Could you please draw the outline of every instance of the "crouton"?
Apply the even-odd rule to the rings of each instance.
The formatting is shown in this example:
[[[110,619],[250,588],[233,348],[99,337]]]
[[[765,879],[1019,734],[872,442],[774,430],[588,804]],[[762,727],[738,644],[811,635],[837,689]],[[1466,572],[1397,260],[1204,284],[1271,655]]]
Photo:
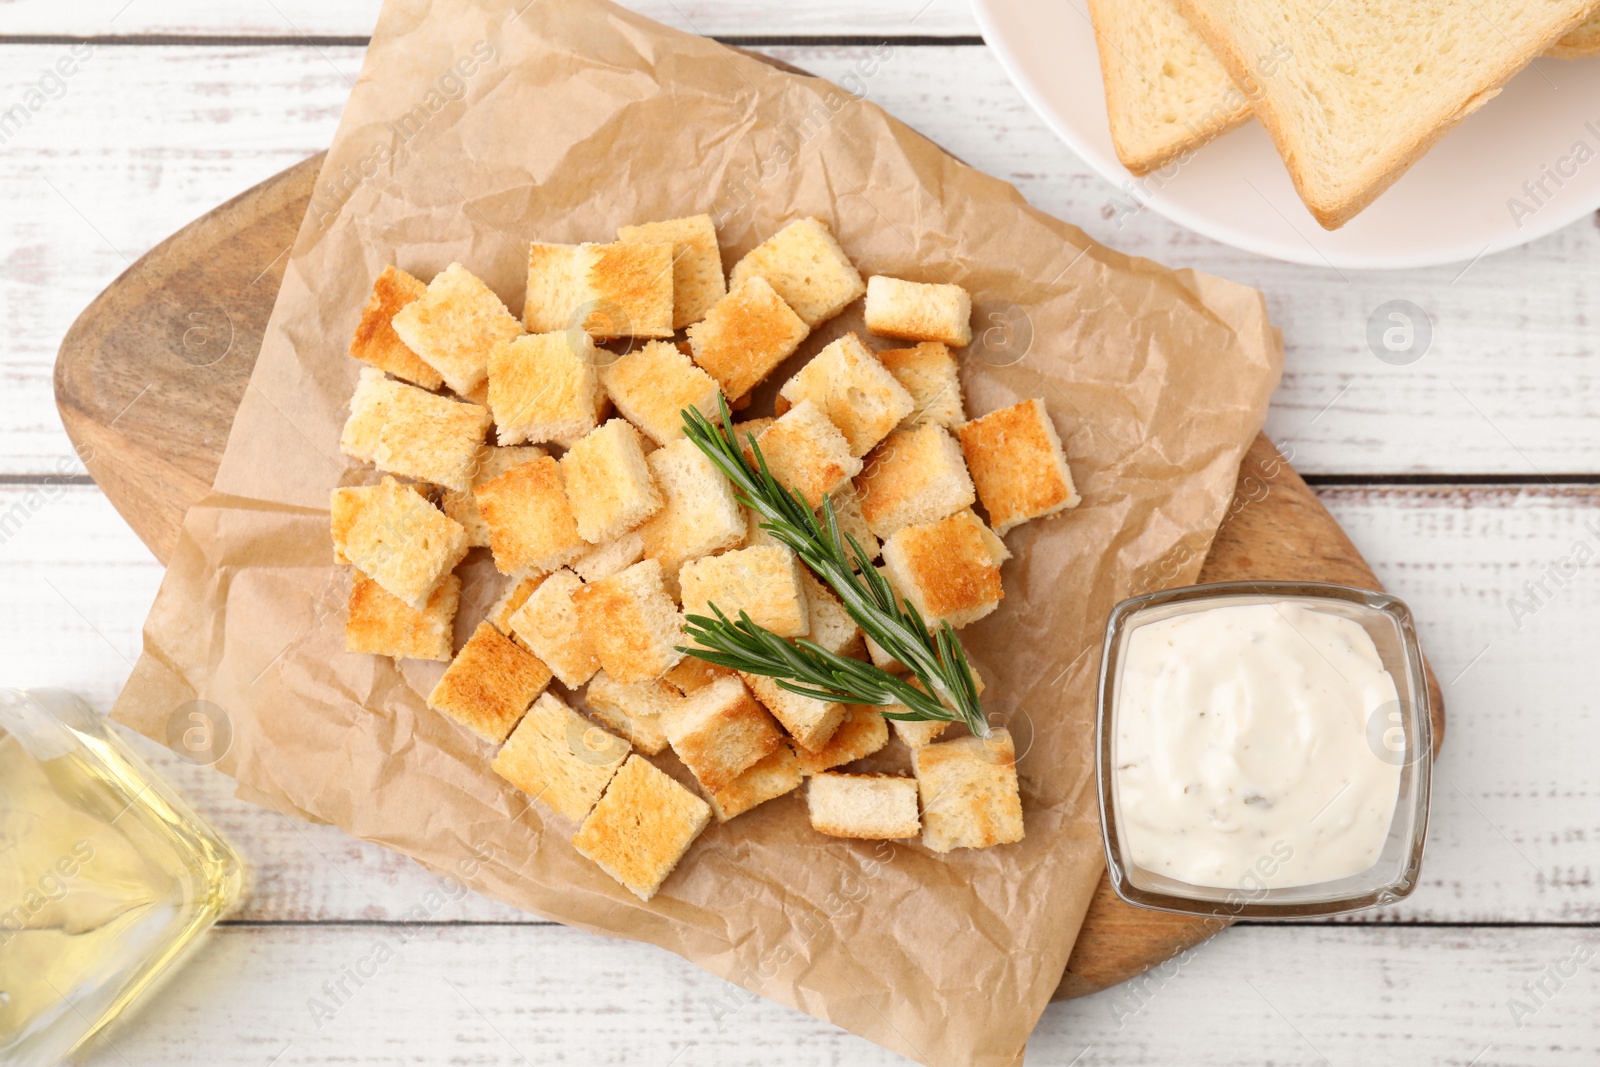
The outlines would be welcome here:
[[[785,743],[774,719],[737,677],[724,677],[674,702],[661,721],[668,740],[676,754],[708,791],[715,792],[730,784],[746,770]]]
[[[1031,399],[971,421],[959,430],[962,447],[980,498],[997,534],[1002,535],[1019,524],[1078,506],[1082,499],[1076,491],[1061,442],[1041,400]]]
[[[954,431],[966,421],[957,361],[946,344],[939,342],[923,342],[913,347],[880,351],[876,356],[882,364],[907,391],[913,399],[913,409],[898,428],[910,428],[925,422],[933,422]]]
[[[391,326],[403,343],[434,369],[454,392],[465,397],[482,384],[488,373],[488,355],[498,342],[510,340],[524,331],[496,294],[458,263],[453,263],[431,281],[422,296],[401,308],[393,317]]]
[[[912,395],[853,332],[831,342],[784,384],[779,393],[779,414],[804,400],[812,400],[845,437],[852,456],[863,457],[913,412],[915,405]]]
[[[891,655],[868,635],[865,640],[869,657],[872,663],[884,670],[894,674],[903,674],[909,671],[907,667]]]
[[[808,777],[877,753],[887,745],[889,734],[888,722],[877,707],[865,705],[847,705],[844,717],[827,744],[814,751],[802,749],[797,754],[801,772]]]
[[[1000,563],[1011,557],[1003,542],[986,527],[969,508],[934,523],[906,525],[886,540],[883,546],[883,572],[895,590],[913,604],[931,626],[944,621],[960,628],[993,612],[1003,597]]]
[[[424,611],[435,589],[466,554],[468,547],[465,530],[412,488],[386,475],[379,486],[334,488],[330,497],[330,530],[336,554],[357,567],[393,595],[417,611]]]
[[[408,348],[393,329],[392,319],[401,308],[423,296],[428,286],[411,275],[391,265],[384,268],[375,281],[371,295],[349,345],[349,355],[378,369],[431,390],[437,389],[444,383],[441,375]]]
[[[553,571],[583,554],[589,546],[578,534],[576,521],[565,490],[565,482],[558,460],[546,456],[518,465],[473,489],[475,499],[488,531],[491,551],[497,568],[503,573],[522,576]]]
[[[830,495],[841,537],[841,543],[853,565],[856,561],[855,553],[850,547],[848,538],[853,537],[866,555],[868,561],[876,559],[880,552],[880,543],[865,522],[861,507],[861,492],[855,484],[851,482]]]
[[[833,653],[850,658],[861,658],[865,655],[863,633],[833,591],[802,566],[800,570],[801,585],[804,592],[808,615],[806,639]]]
[[[664,586],[661,564],[655,559],[646,559],[612,576],[583,586],[571,595],[581,625],[586,632],[603,669],[620,684],[632,684],[660,678],[684,657],[675,647],[684,639],[678,608]]]
[[[865,315],[867,329],[877,335],[913,341],[934,341],[957,347],[966,346],[971,340],[971,300],[967,291],[958,285],[921,283],[875,275],[867,281]]]
[[[663,717],[679,698],[676,689],[660,680],[628,685],[617,684],[603,671],[593,677],[585,694],[585,707],[591,716],[648,755],[658,755],[668,744],[663,724]]]
[[[560,461],[580,537],[596,546],[624,535],[661,509],[664,502],[654,483],[638,431],[623,419],[611,419],[573,444]]]
[[[686,563],[679,574],[684,614],[713,617],[712,603],[731,620],[739,620],[741,612],[747,612],[755,623],[783,637],[805,635],[809,629],[809,615],[801,578],[802,569],[793,551],[779,545],[737,549]]]
[[[824,222],[815,218],[801,218],[790,223],[745,255],[732,269],[731,282],[735,288],[755,276],[764,279],[811,329],[837,314],[866,291],[862,278]]]
[[[753,277],[737,283],[701,320],[688,328],[687,335],[694,362],[715,379],[732,402],[741,399],[796,350],[810,332],[805,322],[787,305],[763,278]]]
[[[768,521],[761,514],[753,509],[746,507],[744,510],[746,526],[746,536],[741,544],[743,548],[762,547],[787,547],[762,525]]]
[[[471,486],[483,484],[521,463],[528,462],[546,455],[545,450],[536,446],[495,447],[490,446],[481,450],[479,459],[469,481]],[[445,513],[461,524],[467,532],[469,543],[476,547],[489,547],[488,529],[479,512],[474,495],[469,487],[466,491],[447,489],[442,495],[440,504]]]
[[[911,429],[894,431],[867,459],[864,470],[856,482],[863,519],[874,535],[883,540],[902,527],[914,523],[933,523],[972,505],[977,498],[957,441],[941,425],[926,423]]]
[[[607,244],[555,245],[535,243],[530,246],[524,320],[529,333],[548,333],[580,329],[592,337],[604,339],[621,337],[664,338],[673,334],[673,251],[670,243],[618,242]]]
[[[910,748],[919,748],[931,743],[939,737],[952,722],[945,720],[913,720],[889,719],[891,726],[901,741]],[[985,684],[975,668],[970,667],[976,692],[981,696],[985,689]],[[882,707],[883,713],[905,712],[909,710],[905,705],[893,704]],[[919,679],[911,679],[909,684],[918,689],[924,689]]]
[[[915,837],[920,831],[917,802],[917,785],[915,779],[886,775],[857,775],[825,772],[812,776],[807,793],[809,817],[813,829],[829,836],[874,840],[883,840]]]
[[[747,463],[755,468],[755,454],[751,442],[752,437],[758,440],[777,420],[773,417],[760,417],[737,422],[731,427],[735,443],[739,448]]]
[[[553,441],[563,444],[577,439],[597,427],[605,399],[596,368],[601,358],[589,335],[574,331],[527,335],[496,345],[488,359],[489,400],[500,445]]]
[[[803,779],[794,751],[787,744],[783,744],[721,789],[709,793],[711,807],[719,822],[725,822],[766,802],[791,792],[799,787]]]
[[[586,582],[595,581],[615,574],[643,558],[644,544],[642,534],[637,530],[632,530],[608,542],[597,545],[571,563],[571,568]]]
[[[530,705],[546,688],[553,674],[544,663],[500,633],[491,623],[482,621],[434,687],[427,700],[429,706],[445,714],[483,738],[498,743],[504,742]]]
[[[708,804],[644,758],[631,755],[571,841],[576,849],[642,900],[650,900],[709,821],[712,813]]]
[[[738,544],[746,532],[743,513],[729,481],[692,441],[680,439],[651,452],[646,458],[665,507],[640,527],[646,558],[657,560],[674,585],[683,563]]]
[[[781,687],[772,678],[741,672],[740,676],[760,701],[777,719],[801,747],[815,751],[826,745],[844,717],[846,707],[841,703],[823,701],[793,693]]]
[[[720,677],[737,676],[736,672],[707,662],[691,655],[686,655],[683,660],[664,675],[663,679],[677,688],[680,693],[687,695],[707,686]]]
[[[566,687],[576,688],[587,682],[599,668],[599,661],[572,602],[572,595],[584,584],[571,571],[562,569],[543,579],[509,619],[510,630],[536,655],[548,665]]]
[[[560,815],[577,822],[587,816],[629,755],[630,745],[585,719],[552,694],[545,693],[533,705],[492,762],[492,770]]]
[[[510,621],[512,617],[526,602],[544,578],[540,576],[508,580],[500,596],[487,612],[487,619],[503,634],[521,643],[521,638],[515,634]]]
[[[671,342],[653,341],[600,367],[598,376],[619,412],[638,427],[659,446],[684,437],[683,409],[694,408],[713,421],[720,421],[719,390],[717,382]]]
[[[390,473],[434,483],[463,491],[469,488],[491,422],[488,410],[472,403],[464,403],[385,377],[382,371],[368,367],[361,370],[358,386],[350,401],[351,412],[341,435],[341,449],[347,454]]]
[[[912,758],[924,815],[923,844],[935,852],[947,852],[957,848],[982,848],[1019,841],[1025,835],[1012,738],[1005,729],[995,729],[989,739],[966,737],[913,749]]]
[[[419,611],[387,592],[377,583],[357,569],[353,574],[345,631],[346,651],[403,658],[446,661],[451,659],[454,617],[458,608],[461,584],[458,575],[448,575],[436,586],[425,608]]]
[[[783,486],[800,493],[812,508],[820,507],[825,496],[839,490],[863,469],[862,461],[851,454],[846,439],[814,402],[803,399],[759,435],[757,445],[772,476]]]
[[[714,225],[709,214],[619,227],[618,238],[623,242],[668,244],[672,251],[672,327],[681,329],[700,320],[726,291],[720,250]]]

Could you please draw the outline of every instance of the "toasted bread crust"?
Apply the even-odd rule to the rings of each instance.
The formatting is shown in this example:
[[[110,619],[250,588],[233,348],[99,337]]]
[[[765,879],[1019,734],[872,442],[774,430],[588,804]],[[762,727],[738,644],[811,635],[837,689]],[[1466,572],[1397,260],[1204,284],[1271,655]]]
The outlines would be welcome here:
[[[962,449],[977,492],[997,534],[1002,535],[1019,524],[1077,506],[1082,501],[1075,488],[1060,440],[1042,402],[1034,398],[970,421],[959,429]]]
[[[497,428],[497,439],[502,446],[528,442],[567,442],[581,437],[596,428],[605,398],[595,367],[598,357],[591,338],[581,332],[566,332],[526,335],[496,345],[488,357],[488,400]]]
[[[458,608],[461,584],[460,578],[453,574],[447,575],[434,590],[425,608],[420,612],[388,592],[358,569],[353,572],[346,620],[345,645],[346,651],[404,658],[445,661],[451,660],[454,617]]]
[[[428,706],[442,712],[485,739],[499,743],[504,741],[521,719],[526,709],[546,689],[553,674],[537,657],[513,643],[490,623],[483,621],[450,664],[428,697]]]
[[[522,327],[488,286],[457,263],[453,263],[430,282],[423,296],[400,309],[391,319],[394,330],[408,348],[429,364],[458,395],[467,396],[481,385],[487,374],[488,353],[498,341],[508,340],[522,333]]]
[[[565,686],[575,688],[584,684],[599,670],[599,660],[572,602],[572,596],[583,584],[571,570],[561,569],[544,578],[508,620],[512,631],[532,651],[547,663]]]
[[[648,558],[608,578],[585,585],[572,594],[573,604],[603,669],[620,684],[632,684],[660,678],[684,657],[675,647],[683,641],[680,617],[675,603],[665,589],[660,562]]]
[[[468,547],[465,529],[438,510],[418,492],[386,475],[379,486],[338,488],[332,491],[330,502],[330,530],[337,558],[354,564],[391,594],[418,611],[424,610],[435,588],[466,554]]]
[[[916,404],[911,394],[853,332],[830,343],[782,386],[780,400],[791,405],[810,399],[847,440],[851,456],[861,458],[911,414]]]
[[[565,492],[565,481],[558,463],[553,457],[545,456],[517,466],[473,489],[475,500],[489,532],[490,546],[496,566],[502,573],[524,576],[532,572],[552,572],[580,555],[589,547],[578,534],[576,521]]]
[[[787,794],[798,788],[804,782],[794,750],[782,743],[776,750],[749,768],[737,778],[721,789],[711,793],[709,797],[714,814],[719,822],[726,822],[768,801]]]
[[[808,777],[877,753],[887,745],[889,735],[888,722],[877,707],[865,705],[847,705],[843,719],[827,743],[816,751],[801,749],[796,755],[802,773]]]
[[[884,543],[884,569],[895,590],[907,597],[930,624],[946,621],[959,628],[992,612],[1004,596],[999,564],[1010,555],[1000,540],[988,531],[969,509],[933,524],[912,524],[896,532]]]
[[[627,354],[600,368],[600,379],[619,412],[636,425],[658,445],[665,445],[684,436],[682,409],[693,408],[714,421],[720,417],[718,399],[720,392],[717,382],[674,345],[664,341],[651,341],[638,350]]]
[[[765,280],[810,328],[837,314],[866,291],[861,277],[825,222],[809,217],[794,220],[744,256],[732,269],[730,281],[735,288],[754,276]]]
[[[1012,741],[1008,732],[997,728],[989,739],[969,737],[929,745],[913,750],[913,765],[923,806],[923,843],[934,852],[947,852],[957,848],[981,848],[1018,841],[1024,836],[1023,817]]]
[[[385,267],[374,282],[373,290],[349,345],[349,355],[358,360],[430,390],[437,389],[443,384],[443,377],[407,346],[393,330],[392,319],[399,310],[423,296],[427,284],[391,265]]]
[[[674,751],[708,792],[721,790],[784,743],[774,719],[736,677],[723,677],[691,694],[675,700],[663,718],[663,728]]]
[[[751,277],[735,285],[708,313],[705,318],[687,329],[694,362],[715,379],[732,402],[743,398],[793,352],[809,333],[809,327],[779,296],[763,277]]]
[[[710,215],[702,215],[622,227],[618,231],[619,240],[627,242],[661,243],[671,245],[673,260],[673,328],[680,329],[700,320],[726,291],[720,250],[714,225]]]
[[[629,755],[629,744],[583,718],[552,694],[541,695],[493,760],[492,770],[557,813],[577,823],[588,815]]]
[[[885,840],[915,837],[920,829],[917,802],[917,786],[914,779],[887,775],[855,775],[826,772],[812,776],[807,796],[810,821],[814,830],[830,836],[872,840]]]
[[[589,713],[609,729],[631,742],[636,748],[648,755],[657,755],[665,749],[668,743],[662,719],[678,699],[678,691],[662,680],[626,685],[615,682],[602,671],[592,679],[585,693],[584,704]]]
[[[641,756],[630,756],[571,841],[575,848],[645,902],[650,900],[712,817],[709,805]]]
[[[921,342],[934,341],[961,348],[971,341],[971,299],[966,289],[954,284],[922,283],[879,275],[867,280],[865,318],[867,329],[877,335]]]
[[[931,422],[894,432],[868,456],[863,472],[855,481],[864,522],[877,537],[885,538],[907,524],[934,522],[975,503],[975,490],[957,441],[942,427]]]

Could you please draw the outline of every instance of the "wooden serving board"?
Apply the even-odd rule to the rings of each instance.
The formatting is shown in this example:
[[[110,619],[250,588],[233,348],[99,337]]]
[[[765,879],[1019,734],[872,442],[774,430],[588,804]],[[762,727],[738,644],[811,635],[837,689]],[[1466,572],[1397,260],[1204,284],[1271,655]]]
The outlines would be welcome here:
[[[147,546],[164,563],[175,546],[184,514],[209,489],[254,364],[295,237],[322,162],[320,154],[290,168],[193,222],[142,257],[85,309],[61,344],[55,371],[56,400],[67,431],[93,478]],[[1262,434],[1243,460],[1235,508],[1220,530],[1202,570],[1201,580],[1274,579],[1331,582],[1376,589],[1378,582],[1363,558],[1306,484]],[[1217,932],[1227,924],[1135,908],[1119,901],[1104,878],[1096,892],[1056,997],[1074,997],[1105,989],[1165,961]],[[1443,707],[1438,685],[1429,671],[1436,747],[1443,734]]]

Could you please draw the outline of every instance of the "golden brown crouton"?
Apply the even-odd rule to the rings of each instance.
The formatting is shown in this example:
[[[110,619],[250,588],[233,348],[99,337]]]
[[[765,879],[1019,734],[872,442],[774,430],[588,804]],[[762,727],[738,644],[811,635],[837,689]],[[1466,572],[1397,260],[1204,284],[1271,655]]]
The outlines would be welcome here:
[[[496,773],[567,819],[581,822],[590,811],[629,754],[630,745],[582,717],[553,695],[546,692],[531,708],[494,759],[491,767]]]
[[[686,563],[680,573],[681,598],[685,615],[713,616],[712,603],[731,620],[738,621],[741,612],[747,612],[756,624],[784,637],[804,635],[809,631],[809,614],[800,576],[803,569],[792,551],[782,546],[763,546],[733,550]]]
[[[720,677],[737,676],[735,672],[709,663],[691,655],[686,655],[683,660],[664,675],[663,680],[672,684],[680,693],[687,695],[707,686]]]
[[[826,745],[815,751],[801,749],[797,755],[802,773],[809,776],[864,758],[881,750],[887,745],[889,733],[887,721],[878,708],[866,705],[847,705],[845,716]]]
[[[811,825],[815,831],[832,836],[873,840],[909,838],[917,835],[920,828],[917,806],[917,786],[914,779],[885,775],[856,775],[826,772],[811,777],[807,798]]]
[[[797,789],[803,780],[795,753],[788,744],[782,744],[770,754],[752,766],[723,788],[709,794],[712,809],[719,822],[725,822],[762,804]]]
[[[660,678],[684,656],[676,647],[684,640],[678,608],[664,586],[660,562],[646,559],[612,576],[586,585],[575,591],[571,599],[603,669],[620,684],[632,684]]]
[[[691,440],[679,439],[648,454],[647,461],[665,503],[662,509],[639,528],[646,558],[657,560],[674,585],[683,563],[739,543],[745,532],[744,514],[735,499],[731,483]]]
[[[530,247],[524,321],[530,334],[581,329],[590,336],[603,339],[622,337],[669,338],[673,331],[673,245],[666,243],[617,242],[608,244],[555,245],[535,243]]]
[[[584,584],[569,570],[561,569],[543,579],[509,620],[512,632],[549,666],[565,686],[576,689],[590,679],[599,668],[599,661],[572,602],[572,595]]]
[[[560,461],[580,536],[596,546],[619,537],[636,527],[662,508],[664,502],[654,483],[638,431],[623,419],[611,419],[573,444]]]
[[[940,342],[923,342],[912,347],[878,352],[877,357],[882,364],[909,393],[914,401],[913,410],[901,424],[901,428],[909,428],[924,422],[934,422],[953,431],[966,421],[957,361],[947,346]]]
[[[853,332],[830,343],[784,384],[779,393],[778,414],[806,399],[814,402],[845,437],[852,456],[863,457],[914,411],[914,398]]]
[[[511,625],[511,618],[526,602],[545,576],[541,576],[507,580],[500,596],[487,612],[487,619],[503,634],[520,642]]]
[[[589,335],[574,331],[527,335],[496,345],[488,359],[489,400],[500,445],[551,441],[567,444],[597,427],[605,399],[595,365],[601,358]]]
[[[931,422],[910,429],[894,431],[867,459],[865,468],[856,482],[863,517],[870,530],[882,540],[907,524],[935,522],[973,504],[977,497],[958,444],[945,428]]]
[[[995,729],[989,739],[969,737],[929,745],[913,750],[913,763],[924,814],[923,844],[935,852],[947,852],[957,848],[982,848],[1021,840],[1025,834],[1012,739],[1005,729]]]
[[[808,616],[806,639],[838,655],[859,659],[865,656],[863,633],[833,591],[811,573],[809,569],[801,566],[800,578],[806,601]]]
[[[740,677],[761,702],[778,720],[801,747],[815,751],[826,745],[844,717],[846,707],[842,703],[822,701],[790,692],[779,685],[772,678],[741,672]]]
[[[590,682],[584,698],[585,707],[591,716],[648,755],[657,755],[668,745],[663,723],[664,717],[679,698],[679,692],[662,680],[625,685],[615,682],[602,670]]]
[[[643,535],[637,530],[632,530],[610,541],[597,545],[571,563],[571,567],[585,582],[598,580],[615,574],[643,558],[644,550]]]
[[[454,392],[466,397],[482,384],[488,372],[488,355],[497,342],[511,339],[524,331],[494,291],[456,262],[434,278],[420,298],[401,308],[392,318],[393,329],[405,345],[430,365]]]
[[[973,420],[959,429],[961,443],[980,498],[997,534],[1003,535],[1018,524],[1077,506],[1082,500],[1076,491],[1059,437],[1040,399],[1031,399]]]
[[[748,464],[755,468],[755,453],[751,442],[751,438],[759,439],[777,420],[773,417],[758,417],[737,422],[732,427],[733,438]]]
[[[782,745],[783,739],[770,713],[756,700],[738,678],[725,677],[672,703],[662,722],[668,740],[677,755],[708,791],[715,792],[732,783],[739,775]]]
[[[1000,564],[1011,556],[1001,540],[986,528],[969,508],[934,523],[906,525],[883,543],[884,573],[896,591],[913,603],[931,627],[944,620],[958,628],[992,613],[1003,597]]]
[[[684,437],[683,409],[694,408],[713,421],[720,421],[719,390],[717,382],[671,342],[652,341],[637,350],[621,356],[600,368],[600,379],[619,412],[636,425],[659,446]]]
[[[712,817],[709,805],[640,755],[629,758],[572,840],[574,847],[642,900],[650,900]]]
[[[545,691],[553,674],[537,657],[512,642],[487,621],[482,622],[442,675],[427,699],[427,704],[489,741],[504,742],[533,700]]]
[[[496,447],[490,445],[481,451],[470,481],[471,486],[476,486],[497,477],[518,464],[531,461],[547,454],[544,449],[534,446]],[[470,544],[477,547],[489,547],[488,530],[478,510],[476,500],[469,487],[466,491],[447,489],[442,495],[440,504],[445,513],[458,522],[466,529]]]
[[[439,583],[465,555],[469,547],[464,529],[437,509],[418,492],[386,475],[379,486],[337,488],[332,491],[330,503],[330,528],[336,555],[358,567],[387,591],[416,610],[424,610]]]
[[[386,377],[381,371],[370,367],[361,369],[358,387],[350,400],[351,412],[341,436],[341,449],[347,454],[377,466],[380,470],[461,490],[469,488],[490,424],[489,411],[477,405],[456,401]]]
[[[708,214],[691,217],[620,227],[617,235],[623,242],[668,244],[672,250],[672,270],[673,328],[680,329],[699,321],[726,291],[720,251],[714,225]]]
[[[966,346],[971,340],[971,300],[967,291],[958,285],[921,283],[875,275],[867,281],[865,317],[867,327],[873,334],[914,341],[935,341],[957,347]]]
[[[461,583],[455,574],[448,575],[438,584],[424,609],[419,611],[390,594],[357,569],[353,575],[346,622],[345,645],[347,651],[403,658],[447,661],[451,658],[454,616],[458,607]]]
[[[384,268],[375,281],[373,290],[349,346],[350,356],[378,369],[431,390],[438,389],[443,383],[442,376],[405,345],[393,330],[392,317],[406,305],[418,299],[426,292],[427,286],[411,275],[391,265]]]
[[[805,322],[786,304],[763,278],[753,277],[737,283],[701,321],[689,327],[687,334],[694,362],[715,378],[731,402],[741,399],[795,351],[810,331]]]
[[[745,255],[733,268],[730,282],[736,287],[754,276],[764,279],[807,325],[812,328],[837,314],[866,291],[862,278],[824,222],[810,217],[793,221]]]
[[[489,539],[495,565],[503,573],[521,576],[552,571],[577,558],[589,547],[578,533],[559,464],[548,455],[519,465],[473,489],[476,502],[489,532]]]
[[[851,454],[846,439],[816,404],[803,399],[759,435],[756,442],[770,472],[780,485],[798,492],[812,508],[820,507],[825,496],[839,490],[863,468],[862,461]]]

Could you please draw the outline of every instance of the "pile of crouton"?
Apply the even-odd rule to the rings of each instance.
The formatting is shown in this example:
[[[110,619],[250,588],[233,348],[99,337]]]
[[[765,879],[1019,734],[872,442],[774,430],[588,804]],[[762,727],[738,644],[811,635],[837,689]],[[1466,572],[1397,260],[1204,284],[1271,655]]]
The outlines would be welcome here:
[[[336,559],[353,567],[345,646],[353,653],[449,661],[427,704],[497,747],[492,769],[577,827],[572,846],[647,901],[713,817],[722,823],[808,784],[811,826],[839,838],[920,840],[937,853],[1018,841],[1024,832],[1012,741],[1005,731],[940,741],[948,723],[888,720],[879,708],[817,701],[685,655],[684,615],[746,612],[764,628],[899,672],[905,669],[864,636],[836,597],[742,507],[722,472],[683,435],[684,408],[719,419],[721,398],[735,410],[824,323],[864,295],[867,331],[912,345],[877,352],[852,332],[825,345],[779,389],[774,415],[734,424],[743,448],[753,434],[776,477],[818,507],[830,495],[842,523],[929,622],[975,623],[1000,605],[1006,530],[1079,504],[1058,434],[1038,399],[967,420],[955,351],[970,343],[971,298],[960,286],[861,275],[821,220],[796,219],[745,255],[725,278],[714,223],[706,216],[623,227],[611,244],[532,245],[521,321],[481,279],[454,263],[426,284],[393,266],[380,273],[349,350],[364,365],[340,442],[344,453],[381,471],[379,483],[334,489],[330,520]],[[455,570],[473,548],[486,548],[507,584],[460,650],[452,642],[463,587]],[[838,771],[888,746],[891,728],[910,750],[914,777]],[[689,774],[671,774],[650,760],[670,749]]]

